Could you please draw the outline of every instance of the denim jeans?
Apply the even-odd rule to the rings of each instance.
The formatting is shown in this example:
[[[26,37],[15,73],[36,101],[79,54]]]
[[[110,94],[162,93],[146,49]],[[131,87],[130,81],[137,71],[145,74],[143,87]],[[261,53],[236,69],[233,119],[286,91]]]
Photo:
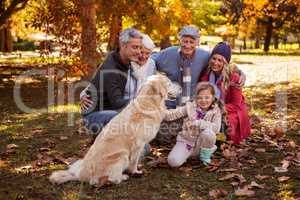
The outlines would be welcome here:
[[[87,115],[83,117],[84,125],[86,127],[94,134],[99,134],[104,126],[114,117],[118,114],[118,112],[113,110],[105,110],[101,111],[98,111],[90,113]]]
[[[165,104],[168,110],[169,109],[175,109],[177,105],[177,101],[175,100],[167,100],[166,99]]]

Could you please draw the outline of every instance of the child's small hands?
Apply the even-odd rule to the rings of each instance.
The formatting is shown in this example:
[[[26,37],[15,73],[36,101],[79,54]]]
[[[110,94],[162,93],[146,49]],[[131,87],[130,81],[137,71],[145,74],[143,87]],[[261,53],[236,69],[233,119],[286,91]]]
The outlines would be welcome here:
[[[190,120],[186,122],[186,125],[188,129],[192,129],[192,130],[196,129],[196,127],[195,122],[194,124],[192,120]]]
[[[186,126],[189,130],[190,129],[192,125],[192,120],[191,122],[190,120],[186,122]]]

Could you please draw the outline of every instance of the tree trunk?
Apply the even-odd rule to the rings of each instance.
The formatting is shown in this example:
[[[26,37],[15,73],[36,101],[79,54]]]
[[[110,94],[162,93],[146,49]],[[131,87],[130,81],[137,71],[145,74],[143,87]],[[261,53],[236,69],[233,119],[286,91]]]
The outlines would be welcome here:
[[[278,49],[279,45],[279,38],[277,34],[275,34],[273,38],[274,40],[274,49]]]
[[[247,37],[243,38],[243,49],[246,50],[247,49],[246,38]]]
[[[161,50],[167,48],[171,46],[171,42],[169,36],[165,36],[160,42],[160,46]]]
[[[266,29],[266,33],[264,45],[264,51],[267,52],[269,51],[269,49],[271,41],[273,29],[273,24],[272,26],[273,20],[274,19],[270,17],[268,21],[268,23]]]
[[[13,51],[13,47],[12,43],[13,45],[12,37],[11,33],[10,28],[9,29],[6,25],[4,28],[0,29],[0,51],[3,52],[11,52]]]
[[[93,74],[96,68],[97,62],[97,57],[98,55],[96,49],[97,45],[96,34],[96,14],[95,1],[93,0],[81,0],[79,1],[80,11],[80,19],[82,31],[81,36],[81,59],[83,63],[87,65],[88,69],[87,70],[87,78],[90,78]]]
[[[257,36],[255,38],[255,48],[258,49],[260,48],[260,38],[261,37]]]
[[[119,35],[122,30],[122,16],[117,15],[113,14],[110,22],[110,26],[109,30],[110,32],[108,45],[107,49],[110,51],[118,48],[119,46]]]
[[[230,40],[230,44],[232,49],[236,48],[235,47],[235,37],[231,37]]]

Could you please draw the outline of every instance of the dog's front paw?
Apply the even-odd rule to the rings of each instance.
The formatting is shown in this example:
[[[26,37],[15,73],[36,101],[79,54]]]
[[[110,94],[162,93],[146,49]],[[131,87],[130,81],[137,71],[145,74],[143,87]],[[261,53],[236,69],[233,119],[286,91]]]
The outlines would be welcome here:
[[[143,171],[141,170],[137,170],[137,169],[133,171],[132,174],[136,174],[139,175],[143,174]]]
[[[143,171],[139,170],[134,170],[136,171],[132,172],[132,177],[137,178],[141,177],[143,175]]]
[[[123,181],[128,180],[129,176],[125,174],[122,175],[122,180],[125,180]]]

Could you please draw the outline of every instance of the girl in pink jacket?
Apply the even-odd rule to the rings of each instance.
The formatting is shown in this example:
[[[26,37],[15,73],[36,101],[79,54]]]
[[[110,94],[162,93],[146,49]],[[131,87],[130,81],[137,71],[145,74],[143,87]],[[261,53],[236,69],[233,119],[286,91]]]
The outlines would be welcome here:
[[[211,157],[214,152],[217,148],[215,144],[216,140],[216,134],[218,134],[221,126],[222,112],[215,96],[215,90],[213,85],[208,82],[202,82],[197,85],[195,94],[195,98],[193,102],[187,102],[186,105],[167,111],[165,118],[166,121],[170,121],[178,119],[183,118],[183,125],[182,130],[177,136],[177,141],[175,145],[171,151],[168,156],[168,164],[173,167],[178,167],[185,163],[187,159],[191,156],[199,156],[200,160],[206,165],[211,162]]]

